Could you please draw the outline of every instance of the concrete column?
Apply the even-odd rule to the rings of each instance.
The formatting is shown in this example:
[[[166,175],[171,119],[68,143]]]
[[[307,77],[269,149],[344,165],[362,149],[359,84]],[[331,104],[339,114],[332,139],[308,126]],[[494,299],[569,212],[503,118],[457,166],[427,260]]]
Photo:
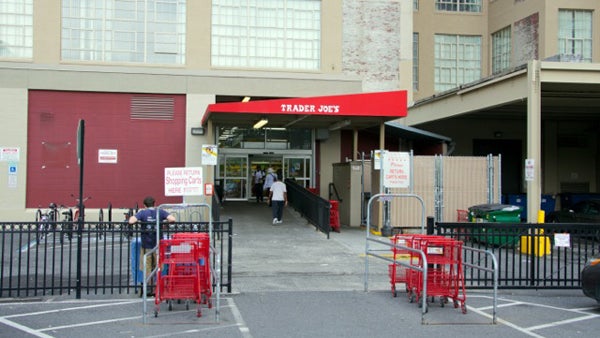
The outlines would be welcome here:
[[[538,212],[541,208],[541,112],[541,98],[540,61],[533,60],[528,63],[528,86],[527,131],[527,159],[534,160],[533,173],[533,178],[527,181],[527,222],[534,223],[538,223]]]

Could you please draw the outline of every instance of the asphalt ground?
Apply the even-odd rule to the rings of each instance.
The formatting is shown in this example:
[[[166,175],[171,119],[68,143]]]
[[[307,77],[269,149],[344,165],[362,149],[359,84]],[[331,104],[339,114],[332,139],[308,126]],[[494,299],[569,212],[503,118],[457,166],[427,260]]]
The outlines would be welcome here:
[[[221,211],[222,219],[232,218],[234,226],[233,251],[233,293],[220,295],[218,307],[214,298],[212,309],[202,305],[202,317],[196,317],[196,305],[174,303],[171,312],[164,302],[160,304],[158,316],[154,317],[154,300],[147,299],[147,316],[143,314],[143,300],[135,295],[84,295],[78,300],[73,296],[47,297],[35,299],[0,299],[0,337],[82,337],[86,336],[127,337],[393,337],[401,336],[420,337],[475,336],[500,337],[597,337],[600,330],[600,306],[593,300],[584,296],[580,290],[500,290],[498,295],[497,324],[492,323],[493,293],[489,290],[467,290],[467,314],[448,303],[443,308],[438,300],[428,306],[424,317],[418,305],[409,301],[405,293],[399,292],[397,297],[392,297],[386,261],[369,257],[369,272],[365,289],[365,258],[366,234],[364,229],[342,227],[341,233],[331,233],[329,240],[289,207],[285,210],[282,224],[273,226],[270,210],[266,205],[253,202],[226,202]]]

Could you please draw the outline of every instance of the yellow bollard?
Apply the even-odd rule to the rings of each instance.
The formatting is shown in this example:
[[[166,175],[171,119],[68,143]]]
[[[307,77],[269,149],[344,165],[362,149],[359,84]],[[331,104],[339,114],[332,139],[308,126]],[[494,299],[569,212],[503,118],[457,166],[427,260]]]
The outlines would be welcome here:
[[[525,236],[521,236],[520,243],[520,251],[525,254],[534,254],[539,257],[550,254],[551,252],[551,244],[549,236],[539,236],[544,234],[544,230],[540,228],[538,236],[534,236],[529,235]],[[538,210],[538,223],[543,225],[545,218],[545,212],[542,210]],[[532,241],[532,236],[533,238],[533,244]]]

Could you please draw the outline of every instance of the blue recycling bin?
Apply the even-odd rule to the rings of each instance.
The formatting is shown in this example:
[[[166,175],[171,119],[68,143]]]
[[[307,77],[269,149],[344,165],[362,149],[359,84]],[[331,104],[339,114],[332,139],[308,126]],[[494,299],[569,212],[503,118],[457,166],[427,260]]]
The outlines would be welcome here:
[[[508,194],[510,195],[505,195],[503,199],[505,204],[515,205],[522,208],[521,218],[524,222],[527,220],[527,194]],[[543,210],[547,214],[551,212],[555,211],[556,198],[552,195],[545,194],[541,196],[541,202],[540,209]]]
[[[133,238],[130,244],[131,253],[130,258],[131,256],[131,272],[132,280],[134,284],[139,284],[143,283],[143,278],[144,276],[140,266],[141,240],[140,238]]]

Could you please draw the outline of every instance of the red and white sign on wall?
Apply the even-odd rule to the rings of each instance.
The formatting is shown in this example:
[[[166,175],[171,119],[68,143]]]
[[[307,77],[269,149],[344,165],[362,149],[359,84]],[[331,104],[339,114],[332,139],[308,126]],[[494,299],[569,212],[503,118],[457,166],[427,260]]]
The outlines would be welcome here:
[[[98,152],[98,163],[110,163],[114,164],[118,163],[118,151],[115,149],[99,149]]]
[[[383,155],[383,186],[387,188],[406,188],[410,186],[410,154],[406,152],[385,152]]]
[[[202,167],[197,167],[187,168],[165,168],[165,196],[199,196],[203,195],[203,190],[204,188],[202,176]]]

